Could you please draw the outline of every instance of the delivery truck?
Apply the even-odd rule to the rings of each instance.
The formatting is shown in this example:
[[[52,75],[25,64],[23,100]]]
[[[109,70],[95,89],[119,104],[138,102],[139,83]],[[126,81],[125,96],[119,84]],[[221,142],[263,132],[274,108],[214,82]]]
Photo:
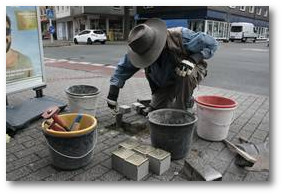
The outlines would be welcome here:
[[[256,42],[257,35],[255,29],[254,25],[252,23],[236,22],[235,23],[231,23],[230,35],[229,40],[233,42],[235,40],[241,40],[242,42],[246,42],[249,40]]]

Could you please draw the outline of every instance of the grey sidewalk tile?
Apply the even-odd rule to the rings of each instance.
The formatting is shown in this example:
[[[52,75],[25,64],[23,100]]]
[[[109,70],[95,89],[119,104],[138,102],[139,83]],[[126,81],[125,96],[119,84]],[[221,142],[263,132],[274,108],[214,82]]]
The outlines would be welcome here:
[[[6,152],[6,166],[11,162],[16,161],[18,158],[13,154],[7,154]]]
[[[107,158],[108,158],[110,157],[103,153],[96,153],[98,154],[94,154],[92,159],[89,164],[88,164],[84,167],[82,168],[85,170],[87,170],[94,166],[95,166],[100,163],[104,162]]]
[[[31,172],[32,174],[32,170],[29,169],[25,166],[22,167],[18,169],[13,170],[13,171],[6,174],[6,180],[9,181],[15,181],[22,177],[23,177],[30,174]]]
[[[215,158],[214,160],[209,163],[209,165],[216,169],[216,170],[222,174],[225,172],[225,171],[229,166],[231,162],[232,161],[226,161],[221,159]]]
[[[33,172],[27,176],[26,176],[22,178],[19,179],[22,181],[41,181],[48,177],[49,176],[57,173],[57,169],[56,171],[53,167],[50,166],[47,166],[47,167],[37,170],[39,171]]]
[[[105,173],[109,171],[109,169],[107,169],[107,168],[100,165],[97,165],[93,167],[92,168],[87,170],[84,172],[75,176],[70,179],[72,181],[92,181],[99,178],[100,177]]]
[[[224,147],[226,147],[224,143],[221,141],[217,142],[213,142],[208,146],[209,148],[219,152],[222,150],[223,150]]]
[[[171,164],[170,168],[165,172],[161,175],[160,176],[158,175],[153,174],[153,178],[154,177],[161,181],[169,181],[176,175],[180,174],[181,170],[182,172],[183,165],[180,165],[176,163],[175,164],[173,160],[171,163]]]
[[[99,179],[99,180],[104,181],[117,181],[121,180],[124,176],[118,172],[114,170],[110,170],[110,171],[102,175]]]
[[[15,154],[18,158],[22,158],[23,157],[34,153],[46,148],[46,146],[42,144],[36,146],[26,149],[25,149],[15,152]]]
[[[267,136],[268,136],[269,132],[258,129],[252,134],[252,136],[250,137],[254,138],[259,139],[264,141]]]
[[[232,174],[244,177],[247,175],[248,171],[242,167],[239,167],[239,166],[235,164],[235,160],[234,160],[227,169],[226,172],[228,172]]]
[[[42,167],[46,167],[50,165],[51,165],[52,162],[50,157],[46,157],[48,158],[44,158],[33,162],[28,164],[27,167],[29,167],[31,170],[36,171],[39,169],[44,168]]]
[[[30,164],[40,159],[39,158],[39,157],[33,154],[27,156],[26,157],[15,160],[12,162],[7,163],[6,166],[6,172],[9,172],[15,169],[17,169],[23,166],[29,165]]]
[[[107,168],[112,169],[112,164],[111,157],[108,156],[108,158],[104,160],[104,161],[100,163],[101,165]]]
[[[53,174],[43,180],[50,181],[66,181],[75,176],[84,172],[84,170],[82,169],[78,169],[76,170],[71,170],[63,171],[65,170],[57,171],[59,172]]]
[[[241,183],[244,179],[244,176],[243,175],[239,175],[228,172],[226,172],[223,176],[222,181],[227,182],[240,182],[241,180]]]
[[[254,182],[258,182],[267,181],[269,180],[269,172],[249,172],[245,178],[244,177],[244,181]]]

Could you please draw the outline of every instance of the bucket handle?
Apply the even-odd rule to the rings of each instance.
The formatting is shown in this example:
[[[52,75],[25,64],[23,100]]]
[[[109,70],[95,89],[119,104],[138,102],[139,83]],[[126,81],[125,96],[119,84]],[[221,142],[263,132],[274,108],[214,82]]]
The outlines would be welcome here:
[[[235,115],[233,111],[232,115],[233,113],[231,121],[229,123],[225,124],[220,124],[213,121],[211,121],[211,119],[202,115],[203,119],[204,118],[209,122],[215,125],[225,127],[231,125],[231,124],[235,118],[234,119]]]
[[[72,156],[66,155],[58,151],[50,145],[47,139],[45,137],[45,140],[47,144],[49,147],[50,148],[56,153],[64,157],[71,159],[79,159],[83,158],[93,151],[96,145],[97,141],[97,132],[98,126],[97,129],[95,131],[95,141],[93,146],[89,151],[84,154],[80,156]]]

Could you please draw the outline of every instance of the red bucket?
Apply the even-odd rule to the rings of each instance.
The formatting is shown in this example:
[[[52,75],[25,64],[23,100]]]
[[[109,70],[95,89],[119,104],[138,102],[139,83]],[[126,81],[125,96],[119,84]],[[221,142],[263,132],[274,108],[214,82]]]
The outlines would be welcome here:
[[[195,100],[197,103],[206,106],[216,108],[233,108],[237,106],[237,102],[231,99],[220,96],[210,95],[206,95],[202,96],[198,96]]]

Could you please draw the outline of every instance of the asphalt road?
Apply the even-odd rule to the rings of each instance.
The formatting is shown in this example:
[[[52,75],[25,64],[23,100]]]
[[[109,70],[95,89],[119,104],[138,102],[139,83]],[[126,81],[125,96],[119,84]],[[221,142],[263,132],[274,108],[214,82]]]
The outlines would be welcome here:
[[[214,57],[208,61],[208,75],[201,84],[203,85],[228,89],[261,95],[269,96],[270,78],[269,51],[269,47],[266,47],[266,43],[245,43],[235,42],[233,43],[220,43],[220,46]],[[44,57],[59,59],[65,59],[75,61],[89,62],[94,63],[115,65],[124,54],[126,51],[126,44],[106,44],[104,45],[97,44],[91,45],[75,45],[63,47],[48,47],[44,48]]]

